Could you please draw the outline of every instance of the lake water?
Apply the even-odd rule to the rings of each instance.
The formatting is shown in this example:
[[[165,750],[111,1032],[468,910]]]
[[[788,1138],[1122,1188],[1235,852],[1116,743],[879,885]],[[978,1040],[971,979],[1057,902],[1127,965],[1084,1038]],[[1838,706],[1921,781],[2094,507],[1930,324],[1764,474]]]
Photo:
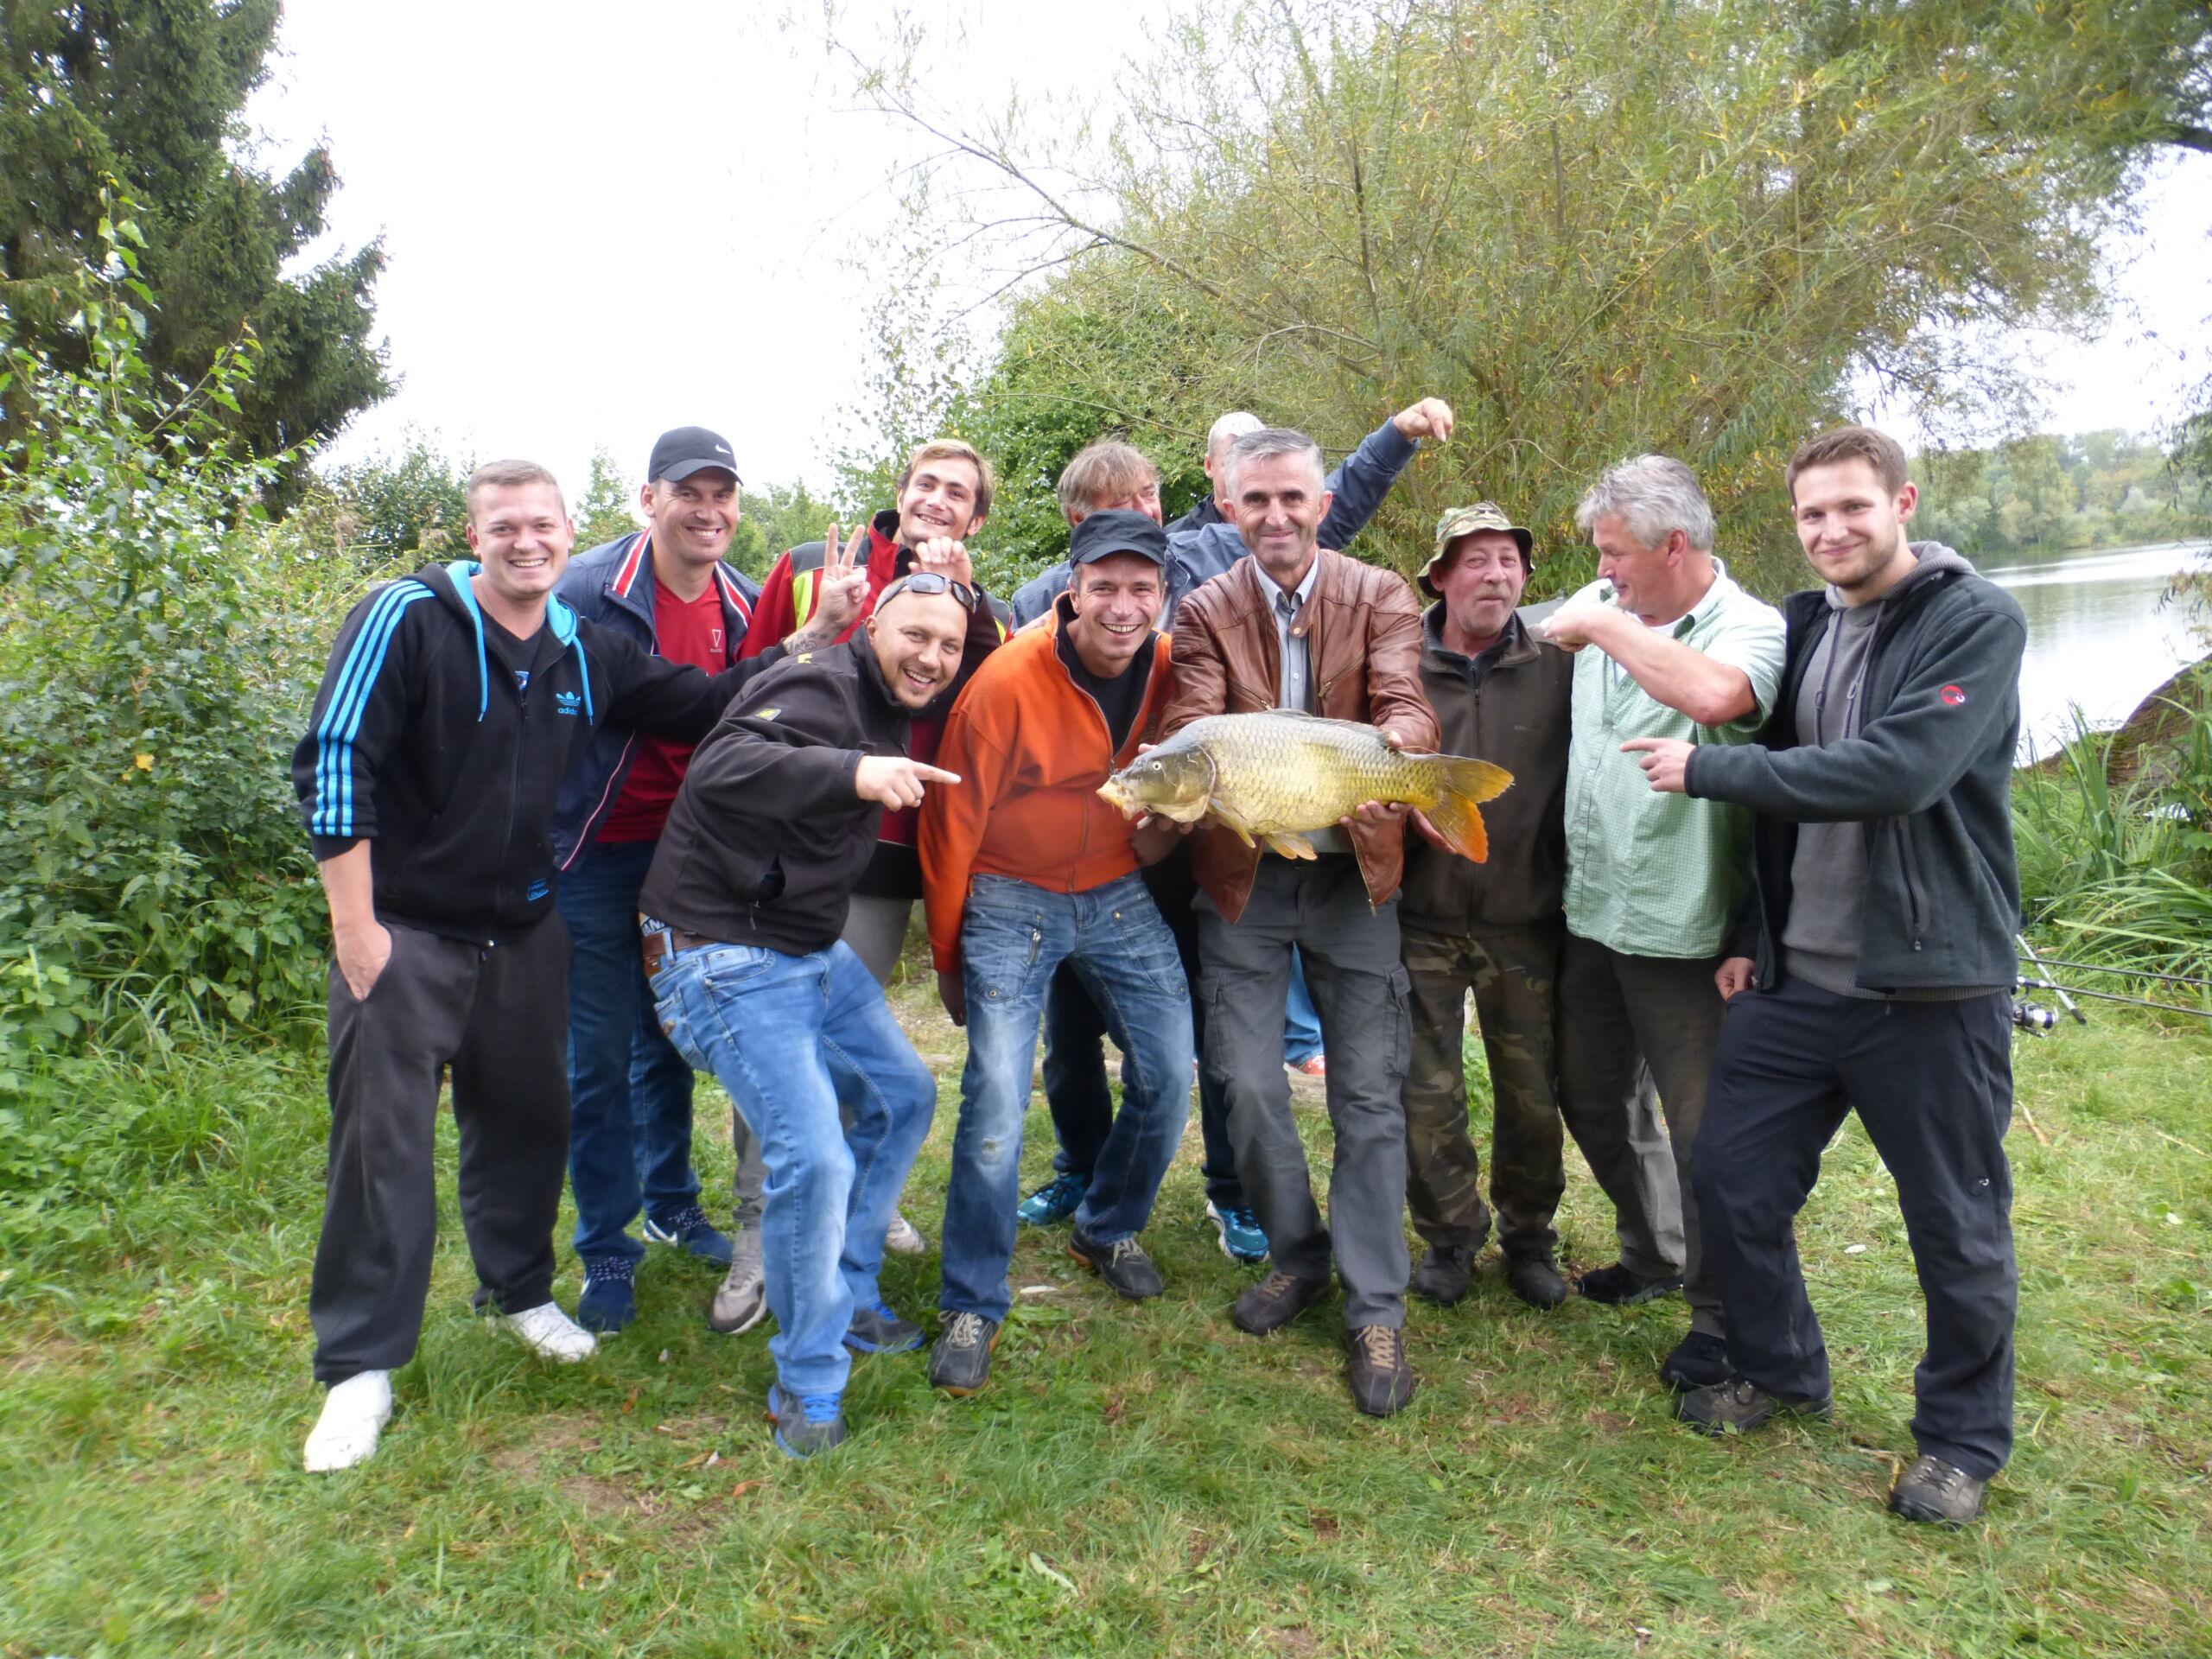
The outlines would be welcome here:
[[[2177,669],[2203,654],[2207,645],[2194,636],[2181,607],[2160,600],[2175,574],[2202,564],[2210,543],[2186,543],[2029,557],[1993,555],[1981,572],[2012,593],[2027,614],[2028,637],[2022,677],[2022,760],[2050,751],[2073,732],[2072,709],[2077,706],[2094,727],[2115,727]]]

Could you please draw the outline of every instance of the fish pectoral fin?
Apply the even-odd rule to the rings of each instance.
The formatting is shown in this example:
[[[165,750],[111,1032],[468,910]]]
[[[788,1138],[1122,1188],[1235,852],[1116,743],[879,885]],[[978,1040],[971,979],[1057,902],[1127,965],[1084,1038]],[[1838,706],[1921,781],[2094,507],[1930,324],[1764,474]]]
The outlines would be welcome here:
[[[1278,832],[1265,835],[1263,838],[1270,849],[1286,858],[1315,860],[1318,856],[1313,843],[1303,836]]]
[[[1225,811],[1217,803],[1209,807],[1212,816],[1222,824],[1231,830],[1249,849],[1256,846],[1249,825]]]

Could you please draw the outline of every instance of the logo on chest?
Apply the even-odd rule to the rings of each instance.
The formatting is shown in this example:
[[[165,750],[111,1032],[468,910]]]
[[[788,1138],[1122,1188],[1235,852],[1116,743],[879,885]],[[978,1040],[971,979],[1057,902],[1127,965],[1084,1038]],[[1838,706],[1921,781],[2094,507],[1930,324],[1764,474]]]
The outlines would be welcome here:
[[[579,693],[565,690],[556,692],[555,698],[555,713],[558,715],[575,716],[580,713],[582,699]]]

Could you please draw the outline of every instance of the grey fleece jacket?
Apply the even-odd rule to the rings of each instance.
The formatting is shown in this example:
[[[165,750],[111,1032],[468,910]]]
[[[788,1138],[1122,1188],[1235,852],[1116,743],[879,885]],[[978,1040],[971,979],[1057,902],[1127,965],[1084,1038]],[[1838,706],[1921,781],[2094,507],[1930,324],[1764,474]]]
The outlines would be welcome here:
[[[1848,663],[1827,653],[1835,672],[1812,672],[1836,612],[1824,591],[1799,592],[1783,602],[1787,643],[1782,694],[1756,745],[1700,747],[1690,757],[1686,785],[1691,796],[1732,801],[1753,809],[1755,899],[1731,953],[1753,956],[1763,989],[1777,982],[1785,949],[1807,952],[1831,979],[1846,939],[1853,937],[1850,989],[1880,994],[1970,990],[2012,984],[2019,904],[2010,814],[2011,775],[2018,722],[2018,677],[2026,626],[2018,603],[1941,543],[1914,543],[1920,569],[1873,607],[1864,641],[1836,636]],[[1816,908],[1801,930],[1794,921],[1801,899]],[[1812,825],[1812,846],[1801,863],[1799,849]],[[1812,742],[1802,723],[1810,701]]]

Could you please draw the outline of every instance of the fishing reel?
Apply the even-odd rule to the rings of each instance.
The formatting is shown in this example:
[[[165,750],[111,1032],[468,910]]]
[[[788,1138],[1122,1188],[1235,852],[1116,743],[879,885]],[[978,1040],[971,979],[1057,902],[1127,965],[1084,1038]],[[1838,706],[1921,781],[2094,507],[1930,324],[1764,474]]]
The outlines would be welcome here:
[[[2049,1033],[2056,1028],[2059,1021],[2057,1012],[2016,996],[2012,1002],[2012,1026],[2019,1030],[2042,1034]]]

